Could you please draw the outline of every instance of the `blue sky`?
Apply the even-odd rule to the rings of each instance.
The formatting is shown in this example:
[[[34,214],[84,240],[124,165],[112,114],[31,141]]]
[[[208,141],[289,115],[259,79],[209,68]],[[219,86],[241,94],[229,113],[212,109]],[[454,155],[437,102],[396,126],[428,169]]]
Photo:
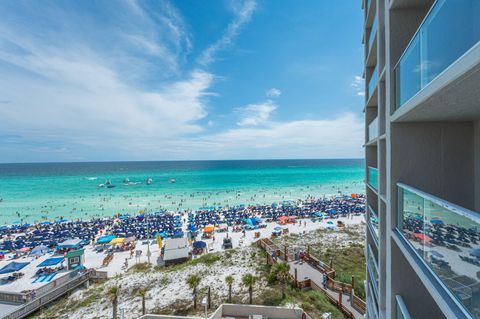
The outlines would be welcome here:
[[[292,1],[256,0],[108,1],[0,1],[0,162],[138,160],[301,158],[362,158],[363,125],[362,112],[363,97],[362,64],[362,13],[359,1]]]

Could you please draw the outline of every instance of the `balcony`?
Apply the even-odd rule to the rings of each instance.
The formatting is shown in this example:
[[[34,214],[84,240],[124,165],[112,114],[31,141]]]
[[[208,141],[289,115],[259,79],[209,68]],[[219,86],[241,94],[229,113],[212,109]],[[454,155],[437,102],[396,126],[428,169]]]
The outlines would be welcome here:
[[[395,68],[396,88],[396,105],[398,109],[429,84],[470,49],[477,44],[480,39],[480,2],[473,0],[437,0],[417,31]]]
[[[375,90],[376,86],[377,86],[378,78],[377,66],[376,65],[371,75],[368,85],[368,98],[370,99],[372,95]]]
[[[373,231],[374,236],[375,234],[377,241],[379,237],[379,222],[378,215],[369,205],[368,208],[369,213],[368,218],[368,222],[371,227],[371,228]]]
[[[437,280],[442,284],[449,296],[456,299],[474,318],[480,318],[480,214],[455,205],[413,188],[402,184],[398,184],[399,208],[399,230],[424,263],[432,272]]]
[[[368,184],[376,190],[378,190],[378,169],[370,166],[368,166],[368,170],[367,179]]]
[[[374,139],[378,138],[379,134],[379,121],[377,116],[368,126],[368,141],[372,141]]]

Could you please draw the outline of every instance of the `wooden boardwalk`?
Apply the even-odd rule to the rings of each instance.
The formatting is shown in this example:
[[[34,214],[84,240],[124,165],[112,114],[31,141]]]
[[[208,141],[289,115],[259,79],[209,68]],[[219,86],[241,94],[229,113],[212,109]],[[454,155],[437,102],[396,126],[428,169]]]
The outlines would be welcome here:
[[[288,262],[290,266],[290,272],[293,278],[295,275],[295,269],[297,269],[297,275],[298,281],[305,281],[310,280],[315,286],[316,290],[320,290],[329,296],[334,300],[339,301],[339,292],[332,289],[324,289],[322,284],[323,280],[323,273],[306,262],[301,262],[297,260]],[[352,306],[351,294],[346,294],[342,293],[342,299],[341,304],[349,310],[353,314],[354,318],[364,318],[364,315],[358,311],[355,307]]]
[[[299,261],[294,252],[289,251],[287,246],[279,246],[275,244],[269,239],[261,239],[256,243],[267,252],[267,261],[270,265],[279,261],[288,263],[290,267],[290,274],[296,286],[302,289],[313,289],[324,293],[328,298],[337,308],[343,312],[346,317],[353,319],[358,319],[363,318],[366,311],[366,306],[365,302],[355,295],[354,282],[352,277],[352,284],[348,284],[340,282],[334,280],[335,275],[335,271],[332,267],[315,258],[309,254],[309,250],[307,247],[307,254],[304,262]]]

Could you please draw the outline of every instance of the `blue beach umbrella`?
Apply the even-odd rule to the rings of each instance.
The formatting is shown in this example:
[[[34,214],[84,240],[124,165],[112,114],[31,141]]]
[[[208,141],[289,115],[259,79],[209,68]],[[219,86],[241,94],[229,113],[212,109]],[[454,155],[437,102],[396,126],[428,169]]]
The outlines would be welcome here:
[[[435,225],[438,225],[443,224],[443,221],[439,219],[432,219],[430,222]]]
[[[480,258],[480,248],[479,248],[472,250],[470,253],[470,255],[475,257]]]

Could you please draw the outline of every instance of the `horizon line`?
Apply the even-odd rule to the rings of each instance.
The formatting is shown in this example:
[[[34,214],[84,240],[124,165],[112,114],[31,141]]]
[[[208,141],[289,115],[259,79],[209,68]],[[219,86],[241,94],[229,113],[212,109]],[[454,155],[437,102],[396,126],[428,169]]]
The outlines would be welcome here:
[[[353,158],[291,158],[253,159],[201,159],[183,160],[179,159],[171,160],[112,160],[90,161],[62,161],[28,162],[0,162],[0,165],[23,164],[65,164],[76,163],[80,164],[95,163],[134,163],[157,162],[195,162],[234,161],[278,161],[301,160],[366,160],[364,158],[351,157]]]

